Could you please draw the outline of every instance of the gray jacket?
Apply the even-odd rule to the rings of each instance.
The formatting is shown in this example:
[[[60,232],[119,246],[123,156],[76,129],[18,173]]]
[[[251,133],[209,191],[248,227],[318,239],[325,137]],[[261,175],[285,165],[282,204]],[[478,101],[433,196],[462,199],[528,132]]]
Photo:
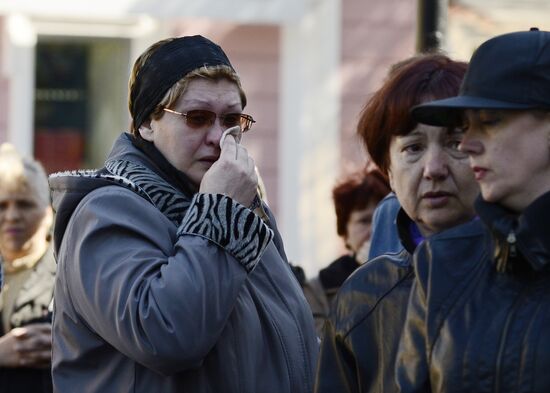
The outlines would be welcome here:
[[[50,179],[57,215],[54,235],[58,264],[53,330],[53,369],[54,389],[59,392],[263,392],[310,392],[318,348],[311,313],[287,262],[273,217],[269,227],[249,210],[222,195],[196,194],[184,203],[181,223],[177,225],[172,215],[158,209],[166,195],[157,188],[146,188],[139,176],[124,176],[112,169],[108,172],[68,173]],[[152,171],[153,183],[159,179],[149,158],[133,145],[129,134],[123,134],[116,143],[107,163],[133,163]],[[180,207],[177,201],[169,204],[168,210]]]

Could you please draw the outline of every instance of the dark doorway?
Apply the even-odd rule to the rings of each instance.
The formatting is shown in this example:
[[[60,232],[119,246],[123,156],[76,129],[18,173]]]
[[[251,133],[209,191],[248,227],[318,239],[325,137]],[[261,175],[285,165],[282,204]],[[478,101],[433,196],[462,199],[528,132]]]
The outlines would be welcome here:
[[[36,48],[35,111],[34,119],[35,133],[35,157],[42,162],[48,172],[80,168],[84,159],[84,144],[89,127],[89,109],[88,64],[89,51],[87,44],[77,43],[38,43]]]

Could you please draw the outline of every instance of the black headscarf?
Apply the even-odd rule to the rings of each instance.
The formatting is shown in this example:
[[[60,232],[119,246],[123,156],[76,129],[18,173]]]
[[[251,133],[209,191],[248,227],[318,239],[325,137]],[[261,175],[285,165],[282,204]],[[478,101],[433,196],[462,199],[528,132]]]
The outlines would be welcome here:
[[[152,113],[169,89],[178,81],[190,72],[204,66],[226,65],[234,70],[228,58],[220,46],[200,35],[180,37],[166,43],[156,50],[145,63],[139,71],[131,93],[131,106],[130,110],[133,121],[133,127],[136,131]]]

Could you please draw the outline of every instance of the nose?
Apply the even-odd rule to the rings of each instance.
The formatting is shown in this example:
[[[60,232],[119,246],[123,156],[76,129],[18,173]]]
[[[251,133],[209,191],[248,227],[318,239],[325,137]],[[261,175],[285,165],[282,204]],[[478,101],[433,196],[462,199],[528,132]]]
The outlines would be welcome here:
[[[209,129],[206,135],[206,143],[218,146],[222,135],[226,128],[223,125],[221,119],[217,118],[216,119],[212,125]]]
[[[5,209],[4,214],[4,218],[8,221],[15,221],[19,219],[20,215],[20,210],[13,204],[8,204]]]
[[[441,146],[433,146],[427,149],[425,160],[423,173],[424,177],[430,180],[438,180],[443,179],[447,177],[449,173],[448,159],[449,159],[448,155]]]
[[[464,135],[462,140],[459,146],[460,151],[467,154],[471,156],[481,154],[483,151],[483,146],[481,142],[477,139],[472,131],[468,130]]]

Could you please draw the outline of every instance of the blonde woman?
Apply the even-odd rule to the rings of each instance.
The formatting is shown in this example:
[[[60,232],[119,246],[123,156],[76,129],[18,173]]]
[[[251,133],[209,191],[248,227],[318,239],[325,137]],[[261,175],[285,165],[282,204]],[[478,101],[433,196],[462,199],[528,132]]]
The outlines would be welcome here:
[[[50,232],[53,216],[46,173],[38,161],[21,157],[11,145],[5,144],[0,147],[0,256],[4,274],[4,283],[0,297],[1,301],[0,374],[0,390],[5,393],[50,392],[52,388],[50,371],[51,355],[51,315],[49,308],[53,295],[55,265],[50,239]]]

